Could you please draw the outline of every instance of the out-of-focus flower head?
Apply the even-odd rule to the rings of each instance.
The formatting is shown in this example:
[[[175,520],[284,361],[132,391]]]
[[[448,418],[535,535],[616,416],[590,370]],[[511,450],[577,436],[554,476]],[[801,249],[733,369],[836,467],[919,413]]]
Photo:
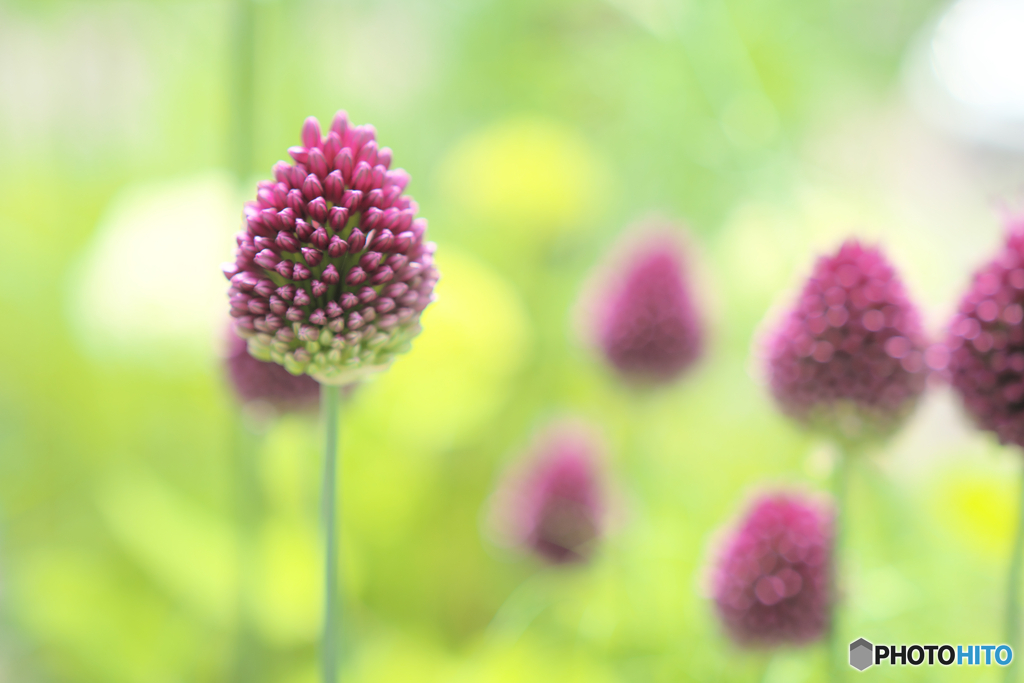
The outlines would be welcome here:
[[[557,423],[538,436],[528,457],[519,467],[508,474],[496,497],[496,516],[502,533],[508,535],[513,542],[532,551],[549,563],[558,564],[581,562],[590,558],[604,529],[606,511],[600,464],[600,447],[594,434],[578,423]]]
[[[323,384],[346,384],[389,366],[397,354],[406,351],[419,331],[420,314],[433,299],[433,290],[439,276],[433,261],[435,244],[424,241],[427,221],[415,218],[417,203],[402,193],[410,178],[403,169],[390,170],[392,150],[378,146],[373,126],[350,126],[346,112],[338,112],[325,138],[315,117],[307,118],[302,130],[302,145],[288,149],[294,163],[278,162],[273,168],[275,179],[258,184],[257,200],[245,204],[245,230],[237,235],[236,261],[223,267],[231,283],[230,303],[237,333],[248,340],[248,352],[258,359],[282,364],[291,374],[309,374]]]
[[[319,401],[320,385],[316,380],[307,375],[293,375],[276,363],[258,360],[248,353],[246,341],[229,329],[225,362],[226,373],[236,394],[243,403],[259,401],[269,403],[280,411],[299,410],[317,407]]]
[[[833,512],[821,505],[793,494],[775,494],[756,501],[744,520],[726,541],[712,576],[712,592],[719,615],[728,633],[737,643],[747,646],[769,646],[807,643],[821,638],[830,627],[832,606],[833,536]]]
[[[911,412],[926,384],[928,372],[926,360],[927,344],[918,311],[906,295],[903,284],[891,264],[877,247],[867,247],[848,239],[835,254],[820,257],[794,305],[767,337],[765,345],[769,389],[784,412],[806,425],[852,440],[883,437],[895,430]]]
[[[1010,225],[1004,246],[995,258],[976,272],[971,286],[961,301],[957,312],[950,323],[947,344],[949,354],[948,374],[953,387],[960,393],[966,408],[981,428],[995,432],[1001,442],[1024,446],[1024,222],[1018,221]]]
[[[694,302],[681,245],[674,226],[659,222],[643,226],[621,248],[625,259],[601,271],[602,282],[595,282],[598,298],[593,304],[593,334],[605,358],[621,377],[631,383],[643,385],[667,384],[677,379],[694,364],[703,350],[705,331]]]

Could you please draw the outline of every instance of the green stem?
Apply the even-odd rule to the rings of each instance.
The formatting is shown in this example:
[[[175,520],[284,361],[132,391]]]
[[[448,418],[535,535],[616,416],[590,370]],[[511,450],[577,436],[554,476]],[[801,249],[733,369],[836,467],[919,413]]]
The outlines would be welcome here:
[[[515,589],[510,594],[496,612],[490,623],[485,630],[485,638],[493,641],[504,640],[510,643],[517,642],[541,613],[550,605],[547,587],[548,572],[541,570],[539,572],[527,578]]]
[[[759,679],[760,683],[768,683],[772,674],[772,664],[775,658],[776,653],[770,653],[765,656],[764,661],[764,665]]]
[[[1024,562],[1024,480],[1022,480],[1018,526],[1012,549],[1007,586],[1006,615],[1006,643],[1013,649],[1015,656],[1020,652],[1019,646],[1020,628],[1020,589],[1022,566]],[[1016,664],[1012,663],[1006,670],[1005,682],[1017,681]]]
[[[835,508],[833,535],[832,618],[827,645],[827,655],[831,682],[837,683],[844,678],[847,652],[845,644],[842,640],[841,604],[842,600],[840,578],[843,566],[846,528],[848,478],[852,449],[849,444],[839,442],[837,446],[838,454],[833,473],[833,492]]]
[[[238,620],[232,678],[239,683],[256,683],[263,678],[260,644],[252,626],[249,602],[253,593],[253,530],[258,518],[258,484],[255,470],[257,445],[255,437],[247,430],[240,413],[236,413],[234,421],[235,450],[239,489],[238,494],[239,542]],[[232,55],[226,91],[230,92],[228,125],[230,132],[227,144],[230,165],[239,188],[251,170],[251,150],[253,134],[253,78],[254,64],[253,15],[252,0],[235,0],[231,9],[228,44]]]
[[[238,526],[237,552],[239,571],[237,594],[238,625],[235,637],[235,653],[231,680],[237,683],[257,683],[262,677],[261,649],[251,623],[251,596],[255,594],[254,577],[251,568],[255,565],[254,548],[255,544],[254,529],[258,521],[260,508],[257,463],[259,445],[257,436],[247,428],[240,410],[236,410],[233,418],[234,446],[237,476],[236,507]]]
[[[322,501],[325,538],[325,562],[324,617],[322,652],[322,683],[335,683],[337,679],[338,658],[337,651],[339,626],[335,616],[338,554],[336,525],[337,521],[336,498],[340,389],[336,386],[321,384],[321,406],[325,432]]]

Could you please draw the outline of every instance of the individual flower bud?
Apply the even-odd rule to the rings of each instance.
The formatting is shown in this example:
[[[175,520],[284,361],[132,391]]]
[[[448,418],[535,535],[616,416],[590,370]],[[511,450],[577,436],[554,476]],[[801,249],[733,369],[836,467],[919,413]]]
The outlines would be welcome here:
[[[371,189],[371,167],[364,161],[358,161],[352,173],[352,185],[355,189],[365,193]]]
[[[357,253],[362,251],[365,245],[365,235],[359,228],[353,228],[348,238],[349,248],[350,253]]]
[[[372,207],[364,211],[360,224],[363,231],[368,233],[371,231],[376,229],[381,223],[384,213],[379,208]]]
[[[349,271],[346,280],[347,284],[355,286],[364,282],[367,278],[367,273],[360,267],[356,266]]]
[[[329,256],[333,258],[337,258],[347,253],[349,245],[337,235],[333,235],[330,239],[327,251]]]
[[[334,204],[339,203],[344,191],[344,184],[340,172],[336,170],[330,173],[324,180],[324,186],[325,198]]]
[[[329,207],[326,200],[322,197],[316,197],[307,204],[307,209],[308,215],[316,221],[321,222],[325,222],[329,214]]]
[[[821,639],[830,628],[833,602],[833,512],[831,508],[793,494],[780,494],[765,497],[757,501],[739,526],[725,542],[713,570],[711,590],[720,617],[729,635],[740,645],[756,647],[805,644]]]
[[[349,216],[349,211],[343,207],[336,205],[330,209],[328,219],[332,228],[336,233],[343,231],[348,220]]]
[[[332,129],[328,134],[326,141],[324,143],[322,148],[325,159],[333,163],[333,160],[341,149],[343,144],[340,135]]]
[[[328,173],[328,165],[325,157],[321,150],[317,148],[309,149],[307,162],[309,169],[312,173],[321,178],[325,178]]]
[[[360,301],[364,303],[369,303],[375,301],[377,297],[377,291],[373,287],[363,286],[357,293]]]
[[[308,247],[302,247],[302,257],[304,261],[315,268],[324,257],[324,252],[318,249],[312,249]]]
[[[643,227],[638,235],[624,245],[625,260],[601,272],[601,281],[594,282],[597,298],[591,312],[593,335],[607,362],[627,382],[640,385],[668,384],[676,380],[697,361],[703,349],[705,332],[692,294],[681,246],[670,225],[657,224]],[[414,261],[405,268],[415,268]],[[408,233],[401,232],[398,241]]]
[[[319,122],[315,117],[311,116],[305,120],[302,130],[301,137],[303,144],[306,148],[317,147],[321,144],[321,130]]]
[[[260,401],[271,404],[280,411],[315,409],[319,399],[319,385],[313,378],[306,375],[294,376],[276,363],[257,360],[248,353],[246,340],[229,331],[227,354],[225,360],[226,374],[237,396],[245,403]]]
[[[297,239],[293,234],[284,231],[280,231],[275,240],[277,246],[284,251],[294,252],[299,250],[299,243]]]
[[[291,210],[298,216],[306,215],[306,207],[305,200],[302,195],[301,189],[291,189],[288,193],[286,201],[287,207]]]
[[[334,162],[335,169],[339,171],[346,182],[350,184],[351,176],[354,165],[354,158],[350,149],[346,147],[342,149],[335,157]]]
[[[833,255],[819,257],[812,274],[793,305],[765,339],[764,352],[771,392],[783,411],[808,426],[831,433],[846,441],[885,437],[899,427],[912,410],[925,387],[927,378],[926,358],[927,344],[917,309],[908,298],[901,281],[891,264],[877,247],[866,247],[850,239]]]
[[[282,277],[286,279],[290,279],[293,277],[294,267],[294,263],[286,259],[278,263],[274,270]]]
[[[367,195],[365,202],[370,208],[381,208],[385,202],[385,197],[381,189],[372,189]]]
[[[945,349],[930,354],[929,364],[938,368],[948,359],[948,375],[952,385],[960,395],[967,411],[981,428],[995,433],[1001,443],[1024,447],[1024,224],[1018,223],[1009,227],[1004,246],[994,259],[977,271],[950,324]]]
[[[275,163],[272,169],[272,172],[276,180],[287,184],[289,179],[289,170],[292,166],[285,161],[280,161]]]
[[[305,180],[303,184],[302,191],[303,196],[308,200],[313,200],[314,198],[319,197],[323,194],[323,189],[322,184],[318,177],[314,174],[310,173]]]
[[[322,227],[318,227],[310,236],[309,241],[319,250],[324,250],[328,245],[329,241],[328,232]]]
[[[341,206],[347,209],[351,212],[355,212],[359,207],[362,201],[363,193],[357,190],[347,190],[342,194]]]
[[[557,564],[586,561],[592,556],[605,529],[606,505],[600,464],[601,456],[599,444],[594,435],[580,425],[565,423],[553,425],[537,438],[525,460],[507,474],[495,497],[495,519],[500,533],[514,543],[531,551],[547,562]]]
[[[296,220],[295,234],[298,239],[302,241],[310,241],[311,235],[315,230],[313,226],[301,219]]]

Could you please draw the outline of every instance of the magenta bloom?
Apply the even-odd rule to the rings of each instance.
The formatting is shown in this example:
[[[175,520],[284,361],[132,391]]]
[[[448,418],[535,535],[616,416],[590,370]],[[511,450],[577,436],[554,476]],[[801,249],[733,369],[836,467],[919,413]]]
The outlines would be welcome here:
[[[807,643],[821,638],[831,625],[833,540],[832,513],[794,495],[773,495],[757,501],[738,530],[729,538],[715,568],[712,589],[718,612],[730,636],[741,645],[766,646]]]
[[[925,339],[918,311],[908,298],[896,272],[878,248],[862,246],[857,240],[848,240],[834,256],[821,256],[794,306],[766,341],[767,369],[772,394],[785,412],[805,424],[852,438],[883,436],[895,430],[910,412],[926,385]]]
[[[523,469],[510,476],[499,493],[500,521],[516,542],[528,548],[550,563],[557,564],[585,561],[592,554],[596,542],[603,532],[604,504],[598,465],[598,448],[592,436],[576,425],[559,425],[543,434],[534,445],[533,453]]]
[[[433,288],[439,276],[433,262],[434,243],[424,242],[427,221],[415,218],[417,203],[402,193],[410,178],[403,169],[390,170],[392,150],[378,147],[373,126],[350,126],[346,113],[338,112],[325,138],[315,117],[307,118],[302,131],[302,145],[288,150],[295,163],[278,162],[273,168],[275,180],[259,182],[256,201],[245,204],[245,230],[237,235],[236,261],[223,267],[231,283],[229,298],[237,333],[248,340],[248,352],[258,359],[282,364],[291,374],[308,374],[324,384],[345,384],[389,365],[397,354],[405,351],[418,331],[421,312],[433,299]]]
[[[597,311],[597,340],[608,362],[627,380],[642,384],[664,384],[674,381],[698,359],[703,348],[704,331],[688,285],[684,260],[676,239],[664,228],[637,241],[627,260],[613,276],[613,281],[606,286]]]
[[[314,408],[318,405],[320,389],[318,382],[308,375],[292,375],[281,366],[275,363],[257,360],[248,353],[246,341],[229,331],[228,349],[225,365],[228,377],[239,399],[245,403],[259,401],[271,404],[280,411],[299,410],[307,408]]]
[[[966,409],[983,429],[995,432],[1001,442],[1024,446],[1024,225],[1010,229],[1004,247],[997,257],[976,273],[971,287],[961,301],[957,312],[950,324],[947,344],[949,349],[949,375],[952,385],[962,396]]]

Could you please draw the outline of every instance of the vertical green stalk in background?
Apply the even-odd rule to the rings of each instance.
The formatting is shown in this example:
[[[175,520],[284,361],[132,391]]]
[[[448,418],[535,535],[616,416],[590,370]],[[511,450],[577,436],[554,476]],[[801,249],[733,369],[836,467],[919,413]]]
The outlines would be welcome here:
[[[259,499],[257,465],[258,442],[248,430],[240,413],[236,413],[234,421],[234,435],[238,473],[239,555],[238,621],[232,679],[240,683],[257,683],[260,670],[260,650],[250,624],[249,602],[252,597],[252,565],[253,529],[257,523]],[[228,28],[231,51],[228,86],[225,90],[230,93],[227,148],[230,156],[228,162],[240,188],[252,169],[254,52],[252,0],[237,0],[233,6]]]
[[[827,642],[827,653],[830,680],[835,683],[843,679],[846,669],[846,648],[842,638],[842,622],[839,616],[842,614],[841,585],[840,577],[843,569],[844,547],[847,507],[847,494],[850,463],[853,448],[847,443],[841,441],[837,443],[838,454],[833,473],[833,491],[835,511],[833,534],[834,551],[833,556],[832,599],[833,597],[832,621]]]
[[[1006,616],[1006,643],[1013,649],[1015,661],[1006,669],[1006,675],[1005,679],[1008,683],[1017,680],[1017,667],[1016,660],[1020,653],[1019,645],[1020,629],[1020,590],[1022,563],[1024,563],[1024,479],[1022,479],[1020,497],[1020,516],[1012,549],[1007,585]]]
[[[258,477],[259,438],[247,427],[241,411],[236,409],[232,419],[233,427],[234,455],[237,476],[236,510],[238,517],[238,555],[239,577],[237,588],[237,598],[238,620],[231,680],[237,683],[256,683],[262,679],[263,664],[262,653],[257,638],[251,626],[251,602],[256,590],[252,568],[255,564],[255,541],[253,532],[258,522],[261,506]]]
[[[324,443],[323,488],[322,499],[325,542],[324,622],[322,648],[322,683],[335,683],[337,679],[337,664],[338,626],[335,617],[337,574],[337,557],[338,553],[336,523],[337,514],[336,503],[337,463],[340,388],[336,386],[321,384],[321,403],[325,438]]]

